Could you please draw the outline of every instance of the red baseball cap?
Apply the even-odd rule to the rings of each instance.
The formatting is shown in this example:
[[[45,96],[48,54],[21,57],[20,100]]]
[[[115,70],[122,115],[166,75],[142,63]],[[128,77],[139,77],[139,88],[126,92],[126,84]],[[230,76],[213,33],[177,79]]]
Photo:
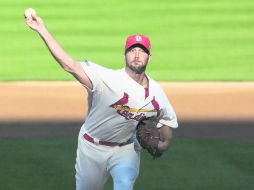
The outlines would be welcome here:
[[[129,49],[131,47],[135,45],[142,45],[147,51],[149,55],[150,53],[150,51],[151,47],[149,38],[143,35],[139,34],[135,34],[135,35],[128,36],[127,38],[125,47],[125,51]]]

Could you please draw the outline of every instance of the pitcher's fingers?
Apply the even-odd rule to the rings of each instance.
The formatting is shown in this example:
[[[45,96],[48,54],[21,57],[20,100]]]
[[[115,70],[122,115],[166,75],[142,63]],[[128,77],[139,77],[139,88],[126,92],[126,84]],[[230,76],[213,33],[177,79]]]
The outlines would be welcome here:
[[[33,20],[37,21],[38,19],[36,15],[32,13],[31,16]]]

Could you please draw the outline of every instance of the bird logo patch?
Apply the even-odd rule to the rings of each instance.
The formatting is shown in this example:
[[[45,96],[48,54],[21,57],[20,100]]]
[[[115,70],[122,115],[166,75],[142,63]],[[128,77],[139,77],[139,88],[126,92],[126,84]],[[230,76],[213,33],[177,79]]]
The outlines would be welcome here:
[[[127,105],[129,101],[129,96],[125,91],[121,99],[110,105],[110,107],[115,109],[119,115],[120,115],[126,119],[126,120],[130,120],[130,119],[134,120],[139,121],[147,117],[146,115],[150,114],[154,115],[155,112],[158,117],[160,113],[160,107],[158,103],[155,99],[155,97],[154,96],[153,100],[143,107],[138,109],[139,108],[132,108]]]

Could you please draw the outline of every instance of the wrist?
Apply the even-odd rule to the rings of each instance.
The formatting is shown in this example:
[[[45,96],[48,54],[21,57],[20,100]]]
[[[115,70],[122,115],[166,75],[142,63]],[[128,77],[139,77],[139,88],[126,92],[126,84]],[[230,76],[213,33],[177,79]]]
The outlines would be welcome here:
[[[45,26],[41,26],[41,27],[37,29],[37,32],[43,37],[45,37],[47,35],[48,31]]]

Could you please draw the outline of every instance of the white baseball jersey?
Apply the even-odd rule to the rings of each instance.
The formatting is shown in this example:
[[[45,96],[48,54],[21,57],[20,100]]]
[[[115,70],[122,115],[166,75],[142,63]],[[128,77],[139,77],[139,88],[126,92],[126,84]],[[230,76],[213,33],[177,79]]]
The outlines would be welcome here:
[[[150,117],[154,116],[158,118],[158,125],[166,125],[173,128],[177,128],[178,127],[176,115],[171,105],[161,87],[152,79],[148,75],[149,85],[149,94],[147,98],[145,95],[145,91],[144,87],[132,79],[125,71],[125,69],[113,70],[105,68],[89,61],[80,62],[85,72],[93,84],[93,90],[86,87],[88,92],[88,112],[86,120],[80,131],[81,134],[87,133],[93,137],[103,141],[122,143],[127,141],[132,138],[135,133],[136,127],[139,121],[145,117]]]

